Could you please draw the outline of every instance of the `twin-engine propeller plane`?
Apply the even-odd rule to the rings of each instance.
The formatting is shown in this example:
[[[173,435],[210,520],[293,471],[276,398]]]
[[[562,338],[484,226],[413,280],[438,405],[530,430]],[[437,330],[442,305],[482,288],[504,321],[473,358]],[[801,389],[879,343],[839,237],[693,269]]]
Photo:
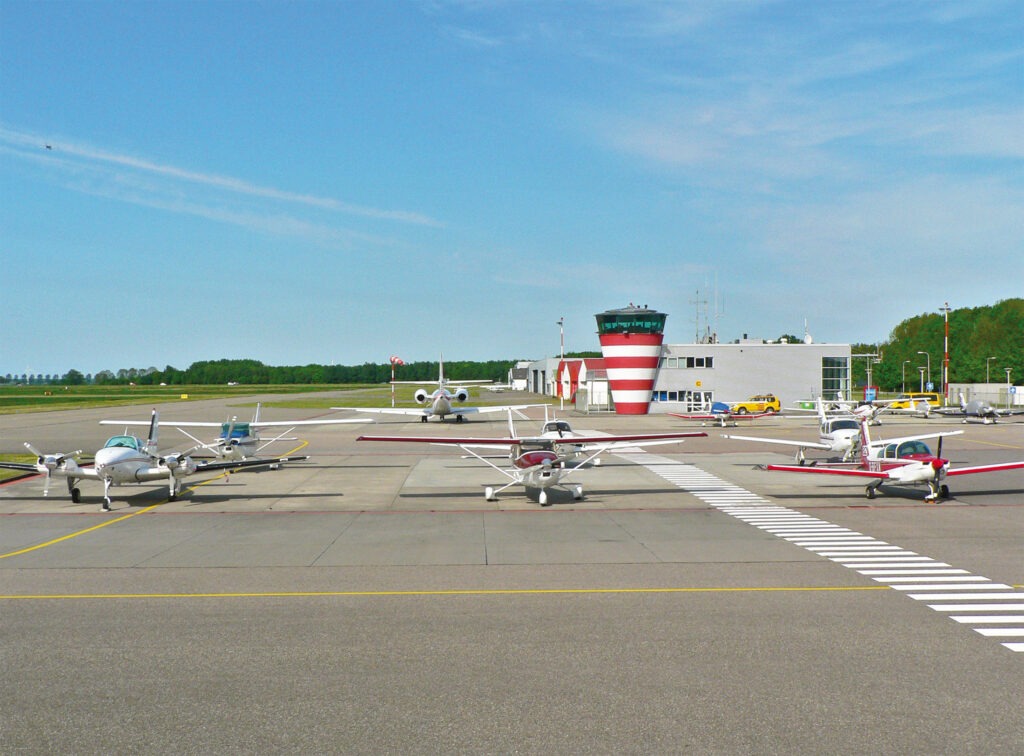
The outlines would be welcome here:
[[[942,455],[942,439],[947,436],[958,435],[963,431],[956,431],[905,437],[875,442],[870,439],[868,418],[861,418],[860,462],[855,465],[819,465],[815,466],[767,465],[762,469],[774,471],[853,476],[872,479],[865,489],[866,497],[873,500],[882,484],[903,485],[926,485],[929,491],[925,498],[928,503],[949,498],[949,488],[943,481],[948,477],[971,474],[989,473],[1024,468],[1024,461],[954,468]],[[932,438],[939,438],[938,451],[934,455],[923,440]]]
[[[449,382],[444,376],[443,357],[439,362],[439,377],[436,390],[429,392],[422,388],[415,390],[413,397],[418,404],[424,405],[422,409],[410,408],[380,408],[334,407],[330,409],[378,414],[387,414],[413,416],[419,417],[425,424],[431,416],[443,421],[449,415],[454,416],[457,422],[462,422],[465,415],[514,411],[518,411],[541,405],[483,406],[478,407],[461,405],[470,398],[466,386],[472,384],[487,384],[493,382],[488,380],[474,380],[464,381],[450,389]],[[413,384],[434,383],[431,381],[393,381],[394,384]]]
[[[202,449],[219,459],[227,461],[241,461],[249,459],[273,443],[281,441],[292,441],[296,439],[287,435],[297,427],[360,423],[368,423],[373,421],[368,419],[332,419],[285,421],[259,421],[259,415],[261,407],[258,403],[252,421],[248,422],[240,422],[234,417],[226,422],[164,421],[162,426],[175,428],[192,440],[197,445],[187,453]],[[219,436],[210,443],[204,442],[187,431],[186,428],[220,428]],[[122,426],[147,426],[151,421],[121,420],[101,420],[99,424]],[[287,429],[272,438],[262,439],[259,432],[264,429],[277,429],[283,427]]]
[[[45,475],[44,496],[48,494],[50,482],[53,477],[64,477],[67,482],[68,493],[74,503],[79,503],[81,496],[77,483],[81,480],[100,480],[104,485],[102,511],[110,511],[111,503],[109,492],[111,486],[165,482],[168,487],[169,500],[174,500],[180,493],[183,479],[193,475],[222,470],[232,470],[244,467],[280,465],[286,462],[309,459],[305,456],[260,459],[225,462],[197,462],[185,453],[159,454],[157,450],[158,413],[154,409],[146,441],[129,434],[111,436],[95,454],[92,467],[80,466],[74,458],[82,452],[44,454],[25,442],[26,448],[37,457],[36,463],[0,462],[0,467]]]
[[[382,436],[360,436],[357,441],[366,441],[439,444],[458,446],[470,456],[480,461],[507,478],[509,482],[499,487],[487,486],[484,491],[485,501],[495,501],[499,493],[515,485],[538,491],[538,501],[541,506],[549,506],[548,489],[557,488],[569,491],[575,500],[583,499],[583,485],[574,483],[566,484],[566,479],[588,465],[604,452],[679,442],[686,438],[707,436],[704,432],[594,436],[562,435],[557,427],[537,437],[518,437],[509,412],[509,436],[505,438],[477,438]],[[510,468],[501,467],[476,449],[503,449],[508,451]]]

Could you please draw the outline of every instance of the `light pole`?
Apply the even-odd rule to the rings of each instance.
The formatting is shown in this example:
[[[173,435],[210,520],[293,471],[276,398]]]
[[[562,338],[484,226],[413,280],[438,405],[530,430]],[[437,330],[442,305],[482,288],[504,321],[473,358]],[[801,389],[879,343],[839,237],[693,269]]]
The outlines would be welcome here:
[[[923,392],[924,390],[924,382],[925,366],[919,366],[918,368],[920,375],[920,391]]]
[[[909,360],[904,360],[901,369],[901,393],[906,394],[905,375],[905,368],[906,364],[910,364],[912,362]]]
[[[928,383],[931,384],[930,359],[930,353],[923,351],[918,351],[917,354],[925,355],[927,360],[927,369]],[[922,386],[922,391],[924,390]]]
[[[943,405],[948,404],[949,342],[949,317],[950,307],[946,301],[940,311],[944,313],[945,322],[944,327],[944,351],[943,366],[942,385]]]
[[[1007,378],[1007,409],[1011,408],[1010,407],[1011,401],[1011,387],[1010,376],[1012,369],[1008,367],[1004,368]]]
[[[996,357],[987,357],[986,360],[986,384],[990,383],[990,361],[996,359]]]
[[[559,321],[557,321],[560,331],[560,357],[559,370],[557,374],[558,388],[558,392],[560,399],[560,409],[564,411],[564,392],[561,385],[562,379],[561,372],[560,372],[564,365],[564,317],[560,317]]]

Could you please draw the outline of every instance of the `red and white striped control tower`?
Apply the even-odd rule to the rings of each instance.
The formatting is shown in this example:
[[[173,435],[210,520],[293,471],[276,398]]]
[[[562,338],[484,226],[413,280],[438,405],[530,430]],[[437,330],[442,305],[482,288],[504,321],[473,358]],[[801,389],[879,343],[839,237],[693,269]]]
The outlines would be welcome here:
[[[606,311],[595,315],[612,397],[617,414],[647,414],[660,358],[666,314],[643,307],[631,305],[626,308]]]

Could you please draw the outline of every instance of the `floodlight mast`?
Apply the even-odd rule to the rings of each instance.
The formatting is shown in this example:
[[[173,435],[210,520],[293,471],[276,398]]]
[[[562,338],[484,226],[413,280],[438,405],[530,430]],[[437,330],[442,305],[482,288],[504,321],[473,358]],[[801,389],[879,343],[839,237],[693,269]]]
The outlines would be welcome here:
[[[943,404],[948,405],[949,360],[949,317],[950,307],[946,301],[940,311],[944,313],[944,349],[943,372],[942,382]]]

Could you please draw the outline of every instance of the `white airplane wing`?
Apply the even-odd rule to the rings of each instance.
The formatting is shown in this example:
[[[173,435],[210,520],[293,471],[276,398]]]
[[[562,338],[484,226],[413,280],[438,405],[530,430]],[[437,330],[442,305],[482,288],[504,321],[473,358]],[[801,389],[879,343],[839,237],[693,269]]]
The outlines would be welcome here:
[[[724,435],[721,437],[729,439],[752,441],[766,443],[790,446],[802,448],[809,448],[833,451],[832,446],[818,442],[788,440],[769,438],[750,437],[735,435]]]

